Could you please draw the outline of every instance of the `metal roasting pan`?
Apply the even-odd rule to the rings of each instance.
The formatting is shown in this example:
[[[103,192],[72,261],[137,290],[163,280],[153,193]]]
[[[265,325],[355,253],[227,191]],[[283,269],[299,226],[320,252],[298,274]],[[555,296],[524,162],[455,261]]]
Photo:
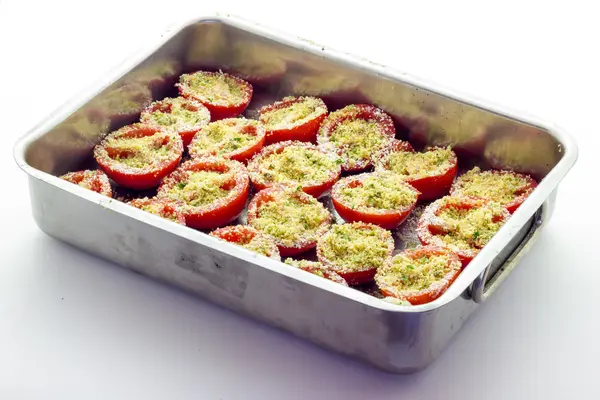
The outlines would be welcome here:
[[[444,88],[375,63],[335,51],[312,42],[273,31],[239,18],[217,14],[175,26],[149,46],[37,125],[17,143],[13,152],[18,165],[28,174],[33,216],[39,227],[49,235],[138,272],[193,292],[215,303],[293,333],[322,346],[362,360],[391,373],[410,373],[423,369],[436,359],[468,318],[509,275],[534,242],[553,212],[558,184],[577,160],[577,146],[569,135],[553,125]],[[57,178],[66,172],[93,166],[92,149],[108,131],[133,121],[150,96],[156,99],[173,94],[173,84],[180,73],[198,69],[225,70],[247,78],[255,85],[255,97],[245,115],[254,117],[259,106],[292,93],[322,96],[332,109],[351,103],[367,102],[379,106],[394,117],[399,137],[418,145],[453,145],[464,169],[476,164],[484,167],[507,168],[531,174],[541,181],[539,186],[440,298],[426,305],[410,306],[394,304],[355,289],[345,287],[160,218]],[[411,241],[396,231],[399,248]],[[133,194],[116,189],[119,197],[124,199]]]

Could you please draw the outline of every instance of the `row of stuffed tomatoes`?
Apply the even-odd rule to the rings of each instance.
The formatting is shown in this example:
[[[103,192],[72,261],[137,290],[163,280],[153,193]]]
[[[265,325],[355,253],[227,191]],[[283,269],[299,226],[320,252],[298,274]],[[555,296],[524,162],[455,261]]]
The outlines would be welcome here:
[[[406,299],[414,304],[433,300],[433,292],[440,294],[440,280],[451,284],[450,271],[454,275],[457,255],[464,266],[473,253],[442,250],[450,247],[436,236],[448,234],[448,227],[423,219],[418,236],[427,247],[419,250],[420,260],[428,259],[418,274],[414,274],[414,262],[406,264],[407,253],[392,258],[393,244],[386,229],[394,229],[406,219],[417,203],[442,197],[450,191],[462,192],[472,199],[486,198],[473,193],[467,193],[470,186],[455,180],[457,172],[457,157],[451,149],[433,148],[416,153],[409,143],[396,140],[393,122],[387,114],[371,105],[351,105],[330,114],[321,99],[310,97],[290,97],[261,108],[259,121],[235,117],[245,110],[252,96],[251,85],[229,74],[199,72],[182,76],[178,85],[181,97],[154,102],[143,111],[139,123],[124,127],[108,135],[95,149],[94,155],[101,169],[118,185],[137,190],[158,187],[157,196],[131,201],[131,205],[196,229],[209,230],[224,226],[236,219],[245,208],[251,183],[258,192],[248,206],[248,226],[217,229],[214,235],[271,257],[296,255],[316,247],[320,263],[298,266],[310,272],[340,282],[359,284],[375,279],[383,292],[391,296]],[[333,205],[351,232],[368,232],[379,239],[381,257],[366,262],[358,256],[357,266],[336,259],[324,240],[335,235],[331,229],[332,215],[315,199],[330,191]],[[281,199],[282,192],[302,206],[318,208],[309,211],[323,215],[310,234],[295,241],[277,239],[277,228],[261,220],[262,212]],[[65,179],[110,196],[110,183],[101,171],[81,171],[65,175]],[[428,263],[438,266],[430,284],[431,289],[426,296],[411,297],[405,290],[398,292],[398,282],[408,282],[406,276],[416,276],[422,286]],[[535,186],[534,180],[517,194],[504,206],[514,211]],[[406,266],[400,274],[404,279],[390,285],[390,276],[400,276],[397,264]],[[356,246],[350,242],[340,253],[347,258]],[[360,172],[374,167],[375,171],[340,178],[341,174]],[[282,221],[274,220],[285,228],[287,216],[283,212]],[[190,160],[180,164],[186,150]],[[260,246],[256,245],[258,236],[263,239]],[[285,202],[275,206],[285,209]],[[441,251],[445,261],[439,262]]]

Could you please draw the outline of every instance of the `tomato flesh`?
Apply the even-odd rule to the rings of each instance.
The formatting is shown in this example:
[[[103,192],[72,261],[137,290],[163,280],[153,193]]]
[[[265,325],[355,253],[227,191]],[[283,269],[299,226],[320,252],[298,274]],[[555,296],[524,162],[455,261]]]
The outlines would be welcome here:
[[[261,211],[261,207],[270,202],[278,201],[283,195],[293,197],[302,203],[306,203],[310,204],[317,201],[313,197],[301,191],[294,191],[290,188],[282,185],[278,185],[262,190],[255,195],[248,206],[248,221],[249,225],[253,226],[253,222],[258,219]],[[318,237],[322,236],[327,230],[333,218],[331,214],[327,213],[327,217],[321,222],[319,226],[310,238],[304,238],[296,240],[290,245],[275,237],[273,238],[279,249],[281,256],[294,256],[303,253],[316,247]]]
[[[434,300],[441,296],[459,275],[462,269],[462,264],[458,256],[452,251],[438,247],[432,246],[427,246],[418,248],[406,250],[392,259],[389,265],[380,269],[375,277],[375,280],[380,290],[385,296],[397,298],[407,301],[413,305],[425,304]],[[429,286],[423,289],[398,288],[391,284],[385,279],[388,274],[394,275],[403,274],[393,270],[390,266],[397,257],[404,257],[410,260],[418,260],[424,257],[431,257],[433,256],[439,256],[447,259],[447,267],[449,270],[442,278],[433,280]],[[403,275],[401,279],[407,279]]]
[[[246,162],[261,150],[265,141],[265,130],[261,123],[254,120],[242,118],[227,118],[213,122],[202,128],[196,133],[189,146],[189,153],[192,158],[196,158],[210,156],[220,156],[244,163]]]
[[[405,188],[414,193],[414,201],[401,208],[378,209],[370,207],[354,207],[341,196],[341,191],[360,187],[366,179],[390,173],[388,171],[379,173],[364,173],[359,175],[351,176],[342,179],[335,184],[331,192],[331,199],[335,209],[342,218],[347,222],[362,222],[374,224],[386,229],[395,229],[406,220],[416,205],[420,195],[419,191],[412,187],[411,185],[405,184]]]
[[[150,213],[172,221],[185,226],[185,218],[178,208],[176,204],[167,199],[153,198],[141,198],[139,199],[135,199],[127,203],[132,206]]]
[[[269,157],[275,154],[279,154],[288,149],[298,148],[300,150],[308,150],[326,157],[330,157],[327,153],[321,150],[316,146],[309,143],[294,141],[287,141],[273,144],[263,148],[262,151],[253,158],[248,165],[248,169],[253,186],[259,191],[282,183],[288,183],[292,185],[299,185],[305,193],[317,198],[321,196],[330,190],[341,174],[341,168],[336,160],[331,160],[331,170],[328,176],[323,179],[315,180],[307,182],[299,182],[291,179],[287,182],[280,182],[268,181],[261,170],[262,170]],[[305,175],[302,171],[297,171],[301,177]]]
[[[233,117],[239,115],[246,109],[250,102],[253,94],[253,89],[251,84],[239,78],[229,74],[221,72],[198,71],[192,74],[184,74],[180,76],[180,81],[177,85],[180,95],[197,100],[209,109],[213,121],[221,119]]]
[[[453,151],[449,160],[449,166],[443,170],[436,173],[433,172],[425,176],[404,176],[404,180],[420,192],[419,201],[430,201],[442,197],[448,193],[453,183],[458,171],[458,160]],[[389,148],[383,150],[374,157],[375,169],[379,171],[391,169],[386,164],[388,158],[391,154],[403,152],[414,153],[414,150],[410,144],[404,141],[394,140]],[[434,151],[438,149],[434,147],[426,151]]]
[[[263,254],[257,250],[254,251],[267,257],[275,259],[279,261],[281,260],[280,254],[277,246],[268,236],[249,226],[243,225],[236,225],[234,226],[228,226],[214,230],[209,234],[212,236],[243,247],[253,241],[253,239],[258,238],[263,242],[264,246],[269,248],[262,248]]]
[[[372,166],[372,154],[388,146],[396,134],[393,121],[390,116],[378,108],[367,104],[355,104],[343,108],[328,115],[320,126],[317,137],[318,144],[328,150],[339,154],[343,159],[342,170],[349,172],[358,172]],[[358,124],[357,131],[347,135],[346,140],[341,135],[338,144],[334,138],[337,131],[353,124]],[[368,128],[374,133],[377,138],[368,135]]]
[[[213,158],[203,158],[187,161],[165,179],[158,190],[158,197],[170,199],[179,205],[187,226],[197,229],[214,229],[228,224],[237,218],[244,209],[249,191],[249,179],[245,167],[237,161]],[[223,178],[218,184],[207,183],[196,187],[193,184],[193,174],[202,171],[212,173]],[[226,192],[223,197],[217,198],[204,204],[194,204],[194,199],[212,190],[222,190]],[[192,185],[190,190],[183,192],[188,185]]]
[[[112,198],[112,190],[107,175],[103,172],[99,170],[84,170],[82,171],[71,172],[59,177],[62,179],[98,193]]]
[[[444,202],[446,199],[452,200],[451,207],[460,210],[471,210],[487,206],[490,202],[486,200],[469,198],[458,198],[447,196],[430,204],[425,210],[419,219],[417,229],[417,235],[420,241],[424,245],[431,245],[449,249],[455,252],[462,263],[463,268],[467,266],[478,253],[480,249],[473,246],[467,249],[454,249],[435,236],[441,235],[447,232],[447,228],[438,217],[439,213],[450,206]],[[505,208],[499,217],[494,217],[493,222],[506,222],[510,216],[509,212]]]
[[[330,259],[326,254],[327,236],[335,233],[335,227],[326,234],[322,236],[317,245],[317,257],[324,267],[333,271],[340,275],[350,285],[359,285],[373,281],[375,275],[379,266],[365,265],[363,259],[356,264],[349,266],[344,264],[343,258],[352,254],[351,248],[355,243],[351,244],[344,254],[342,260],[338,259]],[[368,230],[375,231],[376,239],[382,242],[378,244],[384,245],[385,255],[382,260],[382,265],[387,259],[391,258],[394,248],[394,241],[389,231],[383,229],[375,225],[362,222],[356,222],[358,223],[342,224],[356,230]],[[350,263],[357,263],[354,260]],[[339,227],[340,225],[334,226]]]
[[[180,98],[166,98],[158,102],[154,102],[144,109],[141,114],[140,119],[141,123],[146,123],[164,128],[173,128],[178,132],[185,146],[189,145],[196,132],[209,123],[210,119],[210,113],[204,105],[192,99]],[[195,117],[195,122],[186,121],[183,116],[176,113],[186,113],[191,117]]]
[[[263,107],[259,111],[260,119],[267,127],[266,143],[270,144],[278,142],[289,141],[314,142],[316,139],[317,132],[322,122],[325,118],[328,112],[326,105],[321,99],[313,97],[287,97],[282,100]],[[311,113],[296,121],[281,121],[271,126],[268,122],[271,114],[287,109],[293,111],[294,107],[300,107],[305,104],[310,104],[310,109],[314,108]]]
[[[121,128],[109,134],[94,150],[94,156],[101,169],[112,179],[121,186],[132,189],[141,190],[152,188],[158,186],[164,177],[174,170],[178,165],[182,157],[183,149],[183,144],[179,135],[174,132],[167,132],[157,127],[146,124],[138,123]]]
[[[508,210],[510,214],[513,214],[517,209],[527,198],[538,185],[536,181],[529,175],[503,170],[492,170],[481,172],[482,174],[487,173],[500,177],[501,176],[512,176],[525,182],[516,192],[513,199],[502,204]],[[468,186],[468,182],[461,182],[461,177],[454,184],[451,189],[451,195],[465,196],[477,199],[489,200],[494,201],[498,201],[493,194],[488,194],[484,193],[475,196],[467,193],[468,194],[463,193],[465,188],[464,186]]]

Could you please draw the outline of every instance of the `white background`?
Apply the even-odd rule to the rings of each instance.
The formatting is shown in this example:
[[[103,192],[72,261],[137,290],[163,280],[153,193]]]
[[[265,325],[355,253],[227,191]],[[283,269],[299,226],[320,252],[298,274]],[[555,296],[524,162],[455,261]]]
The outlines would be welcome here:
[[[361,2],[359,6],[327,5],[325,1],[277,2],[277,7],[254,1],[187,2],[109,1],[68,3],[63,1],[0,1],[0,225],[0,399],[263,399],[267,398],[362,399],[600,399],[600,273],[598,229],[598,164],[600,100],[599,15],[588,2],[472,2]],[[554,121],[573,134],[580,147],[580,159],[561,186],[555,215],[533,250],[489,302],[481,307],[438,361],[423,372],[409,377],[385,374],[219,308],[201,300],[88,255],[44,235],[31,220],[26,177],[12,161],[12,144],[31,126],[174,21],[200,15],[217,7],[338,49],[348,51],[417,75]]]

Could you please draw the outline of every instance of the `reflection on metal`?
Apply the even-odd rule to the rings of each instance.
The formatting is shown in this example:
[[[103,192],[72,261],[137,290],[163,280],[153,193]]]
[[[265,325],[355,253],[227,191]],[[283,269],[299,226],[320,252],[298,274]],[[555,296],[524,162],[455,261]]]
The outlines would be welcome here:
[[[423,84],[373,64],[361,62],[302,41],[286,38],[237,19],[210,17],[182,27],[144,59],[130,63],[128,72],[113,75],[89,93],[43,122],[17,144],[15,151],[16,162],[29,174],[33,214],[37,223],[46,233],[124,266],[191,291],[221,305],[269,323],[331,349],[368,362],[389,372],[408,373],[423,369],[438,356],[478,306],[467,290],[489,265],[500,268],[510,253],[517,257],[530,246],[519,247],[543,202],[547,219],[552,212],[556,187],[578,157],[575,143],[561,131],[542,128],[514,119],[453,98],[454,94],[429,84]],[[287,95],[313,95],[323,97],[332,109],[352,103],[367,102],[381,107],[395,119],[400,137],[422,145],[451,145],[461,154],[461,162],[475,162],[489,167],[514,169],[534,174],[538,179],[546,177],[522,206],[442,296],[432,303],[411,307],[395,305],[260,256],[188,228],[169,222],[54,177],[72,170],[93,166],[92,149],[108,131],[134,120],[150,100],[178,94],[172,85],[179,73],[202,69],[223,69],[243,75],[258,85],[246,115],[256,118],[259,106]],[[396,232],[396,239],[409,247],[418,242],[401,229]],[[479,277],[480,289],[487,281]]]
[[[76,169],[85,159],[89,158],[94,146],[109,132],[110,120],[101,113],[95,112],[85,108],[76,111],[64,121],[52,130],[33,143],[27,150],[27,162],[35,168],[57,175],[61,175],[68,171]]]

